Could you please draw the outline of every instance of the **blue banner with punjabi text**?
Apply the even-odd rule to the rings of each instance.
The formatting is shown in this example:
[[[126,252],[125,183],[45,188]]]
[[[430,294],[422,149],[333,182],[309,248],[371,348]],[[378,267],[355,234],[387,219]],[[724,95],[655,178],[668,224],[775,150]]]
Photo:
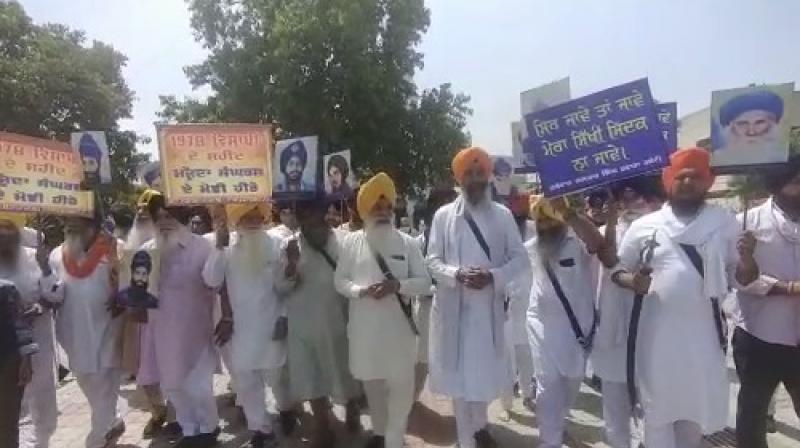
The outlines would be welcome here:
[[[677,102],[670,102],[668,103],[660,103],[656,105],[657,113],[657,117],[660,124],[663,137],[667,144],[667,151],[670,154],[676,151],[678,147],[678,129],[677,106]]]
[[[528,136],[524,143],[524,152],[533,154],[540,175],[544,194],[548,197],[555,197],[597,187],[615,181],[655,171],[668,164],[667,147],[647,79],[643,79],[618,86],[526,115],[525,120]]]

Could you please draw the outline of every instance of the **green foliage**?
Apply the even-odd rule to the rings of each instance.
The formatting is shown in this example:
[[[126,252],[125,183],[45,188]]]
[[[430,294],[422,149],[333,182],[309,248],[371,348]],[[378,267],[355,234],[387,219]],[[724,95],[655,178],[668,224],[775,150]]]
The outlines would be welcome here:
[[[114,183],[108,195],[126,194],[134,189],[131,184],[138,164],[147,159],[147,155],[136,153],[136,143],[141,139],[133,132],[119,130],[118,120],[130,117],[133,93],[127,86],[121,71],[126,63],[126,57],[107,44],[96,41],[87,44],[84,33],[58,24],[35,25],[16,1],[0,1],[0,130],[68,142],[71,133],[80,130],[105,130],[107,135]]]
[[[449,84],[420,92],[413,81],[414,72],[422,67],[423,56],[416,48],[429,24],[429,13],[421,0],[188,0],[195,36],[211,53],[204,62],[184,69],[194,87],[209,86],[214,93],[206,101],[182,100],[169,96],[162,97],[162,116],[165,120],[204,122],[210,121],[278,123],[284,136],[319,135],[329,151],[351,148],[356,171],[363,175],[380,170],[388,170],[403,191],[411,192],[432,184],[439,176],[447,176],[450,158],[455,150],[466,145],[470,139],[463,129],[470,112],[467,96],[453,92]]]

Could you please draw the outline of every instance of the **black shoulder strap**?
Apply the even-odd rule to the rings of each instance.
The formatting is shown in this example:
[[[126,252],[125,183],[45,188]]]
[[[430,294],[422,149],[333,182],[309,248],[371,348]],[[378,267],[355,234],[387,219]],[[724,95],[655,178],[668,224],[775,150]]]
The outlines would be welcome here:
[[[395,295],[403,313],[414,335],[418,336],[419,332],[416,324],[413,318],[412,302],[406,303],[404,302],[399,294]],[[388,280],[392,280],[396,279],[382,255],[376,251],[372,250],[376,261],[385,278]]]
[[[474,220],[470,213],[465,210],[463,216],[469,226],[471,230],[488,259],[491,261],[491,256],[490,249],[480,229]]]
[[[323,256],[326,261],[335,272],[337,267],[337,263],[327,252],[323,247],[319,247],[306,238],[305,240],[311,248],[322,256]]]
[[[724,323],[724,319],[719,302],[719,298],[715,297],[711,297],[712,312],[714,317],[714,321],[720,345],[724,351],[727,351],[727,328]],[[687,244],[679,244],[684,251],[699,274],[701,278],[704,278],[704,265],[702,257],[695,246]]]
[[[563,290],[557,277],[548,262],[543,260],[543,264],[549,279],[564,309],[576,338],[579,344],[587,351],[591,349],[596,328],[597,318],[596,311],[593,317],[592,327],[588,336],[584,334],[576,316]]]
[[[704,278],[704,265],[702,257],[695,246],[687,244],[679,244],[686,254],[690,261],[697,271],[701,278]]]
[[[424,235],[423,254],[424,257],[427,257],[429,245],[430,234],[431,230],[430,226],[427,226],[423,234]]]

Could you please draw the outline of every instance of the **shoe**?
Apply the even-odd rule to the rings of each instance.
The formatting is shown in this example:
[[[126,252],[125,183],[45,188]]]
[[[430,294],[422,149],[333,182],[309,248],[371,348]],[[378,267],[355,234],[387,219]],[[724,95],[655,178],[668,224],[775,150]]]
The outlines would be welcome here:
[[[123,421],[119,421],[109,430],[105,436],[105,447],[111,447],[116,446],[116,442],[122,435],[126,429],[125,423]]]
[[[151,439],[155,437],[162,429],[165,423],[166,419],[166,407],[164,407],[163,410],[159,410],[153,413],[143,430],[143,439]]]
[[[198,436],[183,436],[175,443],[174,448],[198,448],[203,445],[199,444]]]
[[[294,432],[297,427],[298,421],[296,413],[293,411],[281,411],[279,414],[279,419],[282,432],[283,436],[291,436]]]
[[[178,422],[174,421],[175,422],[169,422],[161,428],[161,433],[169,439],[179,439],[182,435],[182,428]]]
[[[258,431],[253,434],[250,443],[251,448],[276,448],[278,445],[278,441],[277,437],[274,432],[270,433],[265,433]]]
[[[384,436],[372,435],[368,440],[365,446],[365,448],[385,448],[385,440]]]
[[[347,403],[346,409],[345,424],[347,431],[352,434],[358,433],[362,431],[363,427],[360,420],[361,414],[359,405],[356,402],[352,401]]]
[[[474,434],[475,439],[477,448],[498,448],[497,443],[486,428],[484,428]]]
[[[535,412],[535,399],[532,397],[527,397],[523,399],[523,406],[529,411],[533,413]]]
[[[197,448],[209,448],[213,447],[217,445],[217,440],[221,430],[217,427],[212,433],[205,433],[195,436],[197,441]]]
[[[776,433],[777,431],[777,423],[773,415],[769,415],[767,416],[766,425],[766,429],[767,433]]]

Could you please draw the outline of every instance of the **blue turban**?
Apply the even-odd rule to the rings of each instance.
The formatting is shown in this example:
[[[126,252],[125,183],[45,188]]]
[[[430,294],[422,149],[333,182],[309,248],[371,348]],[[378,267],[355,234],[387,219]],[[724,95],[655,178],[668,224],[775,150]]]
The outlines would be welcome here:
[[[719,118],[721,126],[727,126],[741,114],[748,111],[755,110],[761,110],[770,112],[775,115],[777,121],[781,120],[784,110],[784,105],[783,100],[780,96],[769,90],[759,90],[741,94],[732,98],[722,105],[719,112]]]
[[[87,157],[93,158],[99,162],[102,155],[102,151],[97,143],[91,135],[92,134],[85,133],[81,138],[79,144],[79,151],[82,156]]]
[[[307,152],[304,144],[301,139],[293,142],[281,153],[280,160],[280,168],[281,172],[285,173],[286,167],[290,158],[295,156],[300,158],[303,165],[305,167],[307,160]]]
[[[494,167],[493,172],[495,176],[502,175],[508,175],[512,173],[513,168],[505,159],[499,158],[494,163]]]
[[[142,250],[135,253],[132,259],[131,264],[131,269],[132,271],[139,267],[145,267],[149,274],[152,270],[152,261],[150,256],[147,251]]]

